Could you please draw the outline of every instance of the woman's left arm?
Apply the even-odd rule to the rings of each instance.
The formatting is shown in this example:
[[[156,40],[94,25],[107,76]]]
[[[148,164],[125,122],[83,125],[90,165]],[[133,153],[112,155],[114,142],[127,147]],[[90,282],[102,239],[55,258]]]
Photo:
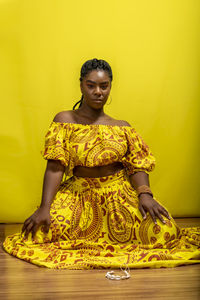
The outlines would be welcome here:
[[[156,220],[156,216],[158,218],[165,224],[165,221],[162,216],[163,215],[169,219],[171,219],[167,210],[163,207],[149,194],[148,194],[143,193],[139,195],[139,209],[144,219],[146,219],[146,212],[149,212],[155,224],[157,224]],[[132,186],[137,190],[139,186],[145,185],[149,187],[149,175],[143,171],[139,171],[129,176],[130,180]]]

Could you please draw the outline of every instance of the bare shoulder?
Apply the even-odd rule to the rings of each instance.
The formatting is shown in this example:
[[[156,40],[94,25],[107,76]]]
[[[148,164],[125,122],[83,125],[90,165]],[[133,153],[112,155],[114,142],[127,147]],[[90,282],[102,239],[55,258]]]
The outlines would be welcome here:
[[[127,126],[131,127],[131,126],[127,121],[123,120],[119,120],[115,119],[110,116],[106,115],[106,118],[108,122],[112,125],[121,126]]]
[[[53,120],[55,122],[68,123],[73,122],[73,116],[72,118],[73,112],[74,111],[70,110],[68,111],[62,111],[56,114]]]
[[[119,120],[120,124],[120,126],[126,126],[131,127],[131,126],[127,121],[123,120]]]

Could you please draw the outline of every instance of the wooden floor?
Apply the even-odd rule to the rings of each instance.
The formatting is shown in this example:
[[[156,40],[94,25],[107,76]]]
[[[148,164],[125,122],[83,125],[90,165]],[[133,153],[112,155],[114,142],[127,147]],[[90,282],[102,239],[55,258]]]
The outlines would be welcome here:
[[[139,269],[131,270],[131,278],[127,280],[116,281],[112,281],[105,278],[106,270],[87,270],[83,271],[77,270],[54,270],[45,268],[41,268],[16,258],[4,252],[1,245],[0,254],[0,299],[4,300],[45,299],[116,299],[171,299],[185,299],[200,300],[200,264],[186,266],[182,266],[174,268],[150,269]],[[2,242],[7,235],[12,234],[21,230],[23,224],[0,224],[0,241],[2,246]],[[184,219],[176,219],[177,224],[181,227],[189,227],[200,226],[200,218],[186,218]]]

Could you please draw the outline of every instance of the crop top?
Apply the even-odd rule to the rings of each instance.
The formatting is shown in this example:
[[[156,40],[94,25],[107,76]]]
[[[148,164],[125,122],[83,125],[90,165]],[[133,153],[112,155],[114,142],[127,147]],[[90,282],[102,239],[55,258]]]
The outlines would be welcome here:
[[[66,176],[73,176],[73,167],[78,166],[91,167],[107,165],[118,161],[121,162],[126,169],[128,176],[138,171],[145,171],[147,174],[155,168],[155,159],[148,146],[134,128],[127,126],[108,125],[96,124],[89,124],[65,123],[52,121],[45,136],[45,143],[41,153],[44,159],[48,160],[49,159],[58,160],[66,167],[65,172]]]

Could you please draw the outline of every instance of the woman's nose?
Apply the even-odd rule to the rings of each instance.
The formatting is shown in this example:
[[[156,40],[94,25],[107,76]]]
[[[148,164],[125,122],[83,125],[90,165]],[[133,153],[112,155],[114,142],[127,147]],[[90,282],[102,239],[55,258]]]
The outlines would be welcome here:
[[[95,94],[99,94],[97,95],[101,94],[101,92],[100,87],[96,87],[95,92]]]

